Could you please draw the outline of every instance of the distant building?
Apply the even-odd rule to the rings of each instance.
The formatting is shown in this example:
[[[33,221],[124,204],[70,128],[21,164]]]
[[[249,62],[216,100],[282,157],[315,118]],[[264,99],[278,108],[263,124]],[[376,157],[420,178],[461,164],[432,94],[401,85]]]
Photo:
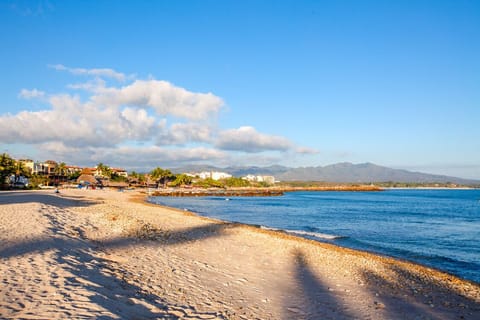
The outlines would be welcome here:
[[[211,178],[209,179],[217,180],[226,179],[231,177],[233,176],[229,174],[224,172],[210,171],[206,171],[202,172],[193,174],[193,176],[197,176],[202,179],[206,179]],[[192,174],[188,174],[191,176],[192,176]]]
[[[257,177],[253,175],[249,174],[249,175],[242,177],[242,179],[253,182],[256,182],[257,181]]]
[[[114,173],[118,175],[118,176],[122,176],[126,178],[128,178],[128,173],[125,169],[121,168],[111,168],[112,173]]]
[[[35,162],[33,160],[29,159],[19,159],[18,162],[22,164],[24,168],[28,170],[30,174],[33,174],[35,165]]]
[[[253,182],[264,182],[270,185],[276,184],[275,183],[275,177],[273,176],[266,176],[257,175],[257,176],[249,174],[249,175],[243,177],[242,179]]]
[[[65,167],[68,173],[68,175],[70,175],[74,174],[78,172],[78,173],[82,172],[83,168],[78,166],[66,165]]]
[[[52,160],[48,160],[44,162],[35,162],[33,165],[32,174],[43,175],[49,176],[54,174],[54,170],[58,163]],[[27,164],[30,165],[30,163]]]
[[[101,171],[101,169],[97,167],[92,167],[94,168],[84,168],[82,172],[83,173],[92,175],[99,178],[104,178],[108,176]],[[126,170],[122,168],[110,168],[110,172],[119,176],[124,176],[122,177],[128,178],[128,174]]]
[[[83,175],[83,174],[95,176],[97,175],[97,170],[96,168],[92,168],[86,167],[81,170],[81,174]]]
[[[47,168],[49,174],[53,174],[54,169],[55,169],[58,164],[56,161],[52,160],[46,160],[44,163],[44,164]]]

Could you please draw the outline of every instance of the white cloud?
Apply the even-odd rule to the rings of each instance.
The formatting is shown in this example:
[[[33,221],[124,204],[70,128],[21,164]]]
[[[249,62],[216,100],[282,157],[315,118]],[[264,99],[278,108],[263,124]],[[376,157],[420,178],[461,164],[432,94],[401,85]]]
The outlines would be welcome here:
[[[184,148],[164,148],[156,146],[149,146],[144,148],[122,147],[112,150],[112,156],[123,163],[128,164],[133,158],[136,163],[154,166],[160,166],[165,163],[173,166],[183,163],[199,162],[217,160],[227,157],[227,154],[221,151],[211,148],[204,147]]]
[[[220,133],[216,146],[224,150],[231,150],[248,152],[253,153],[265,151],[286,151],[292,148],[293,144],[286,138],[279,136],[268,135],[257,132],[255,128],[248,126],[243,126],[239,128],[227,130]]]
[[[297,147],[286,138],[260,133],[255,128],[247,126],[223,131],[217,129],[217,116],[224,106],[223,100],[211,93],[193,92],[165,81],[151,79],[145,80],[133,80],[128,84],[107,86],[105,81],[99,77],[108,77],[128,81],[128,77],[111,69],[91,69],[69,68],[62,65],[56,65],[51,68],[67,71],[73,74],[90,76],[94,78],[86,82],[67,86],[70,91],[52,94],[48,94],[38,89],[21,89],[19,96],[26,99],[39,98],[48,105],[43,111],[22,111],[15,114],[0,114],[0,141],[5,144],[25,144],[33,146],[46,158],[56,159],[74,164],[87,165],[97,162],[101,162],[128,167],[177,166],[181,164],[196,162],[211,163],[231,163],[231,159],[251,159],[254,153],[268,151],[261,155],[255,154],[256,158],[267,162],[287,153],[312,153],[310,149]],[[70,90],[85,90],[82,94],[72,94]]]
[[[46,143],[41,145],[42,155],[46,158],[52,158],[78,165],[90,165],[101,162],[107,163],[112,166],[118,166],[133,169],[150,170],[157,166],[176,167],[184,164],[193,163],[219,162],[229,158],[229,155],[222,151],[211,148],[204,147],[188,148],[165,148],[157,146],[142,146],[144,147],[123,146],[114,148],[104,147],[80,147],[68,146],[61,142]]]
[[[105,80],[99,78],[95,78],[95,79],[82,83],[71,84],[67,85],[68,88],[76,90],[83,90],[91,92],[98,92],[104,90],[106,86],[106,84]]]
[[[22,89],[19,94],[19,97],[26,99],[30,99],[41,98],[45,97],[45,92],[35,89],[30,90],[26,89]]]
[[[190,142],[194,142],[211,143],[213,138],[214,131],[211,126],[206,123],[176,123],[171,126],[167,128],[157,136],[156,141],[158,145],[166,145],[170,144],[175,145],[182,145],[186,144]]]
[[[0,116],[0,140],[9,143],[30,143],[30,144],[61,141],[73,146],[114,146],[126,140],[147,140],[151,138],[156,127],[156,119],[148,115],[146,110],[130,108],[114,108],[95,105],[90,102],[82,103],[79,97],[66,94],[50,95],[49,102],[52,109],[37,112],[23,111],[15,115]]]
[[[90,69],[82,68],[73,68],[67,67],[61,64],[54,65],[49,65],[49,67],[59,71],[66,71],[72,74],[77,75],[83,75],[99,77],[103,77],[112,78],[118,81],[124,81],[128,78],[125,74],[118,72],[112,69],[106,68],[94,68]]]
[[[305,155],[312,154],[318,154],[319,152],[318,150],[306,147],[297,147],[296,149],[295,147],[295,152],[299,154],[307,154]]]
[[[168,115],[180,118],[195,120],[202,120],[217,114],[224,104],[222,99],[210,93],[197,93],[191,92],[183,88],[175,86],[166,81],[152,80],[136,80],[132,84],[119,88],[105,88],[92,98],[95,103],[105,105],[125,105],[143,108],[150,107],[154,109],[158,115]]]

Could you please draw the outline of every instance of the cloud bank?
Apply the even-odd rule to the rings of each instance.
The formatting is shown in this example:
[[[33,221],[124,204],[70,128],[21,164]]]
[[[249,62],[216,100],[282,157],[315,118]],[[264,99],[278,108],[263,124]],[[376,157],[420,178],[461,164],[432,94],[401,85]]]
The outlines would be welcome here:
[[[15,114],[0,114],[0,140],[6,144],[23,144],[32,146],[45,157],[82,165],[91,165],[98,162],[124,166],[128,168],[151,168],[155,166],[172,166],[190,163],[229,164],[248,155],[256,154],[259,160],[280,157],[286,153],[293,154],[302,154],[309,149],[296,146],[287,138],[258,132],[255,128],[248,126],[221,130],[217,122],[219,114],[225,105],[223,99],[211,93],[193,92],[164,80],[148,79],[135,79],[120,72],[106,68],[91,69],[81,68],[71,68],[60,64],[49,67],[55,70],[68,72],[74,76],[88,77],[86,82],[66,85],[65,92],[50,93],[37,89],[21,89],[18,96],[26,101],[40,100],[45,109],[38,111],[21,111]],[[116,85],[107,85],[107,79],[117,80]]]

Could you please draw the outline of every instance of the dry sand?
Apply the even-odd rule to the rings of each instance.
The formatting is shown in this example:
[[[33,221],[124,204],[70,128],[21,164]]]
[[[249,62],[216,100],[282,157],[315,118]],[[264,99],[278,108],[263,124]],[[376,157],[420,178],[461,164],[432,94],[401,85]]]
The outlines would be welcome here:
[[[189,213],[143,203],[143,198],[136,193],[93,190],[61,190],[60,195],[49,191],[0,192],[0,318],[5,319],[480,319],[480,286],[434,270],[405,262],[332,246],[243,225],[225,223],[195,216]]]

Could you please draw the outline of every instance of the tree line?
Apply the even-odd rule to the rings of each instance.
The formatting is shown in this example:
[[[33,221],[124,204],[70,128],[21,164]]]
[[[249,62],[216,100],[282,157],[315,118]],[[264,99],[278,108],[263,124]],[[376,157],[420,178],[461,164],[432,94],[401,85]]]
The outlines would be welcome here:
[[[103,177],[115,182],[126,182],[131,184],[144,185],[154,182],[159,187],[165,188],[169,186],[173,187],[192,186],[204,188],[222,188],[233,187],[266,186],[266,183],[255,183],[236,177],[232,177],[219,180],[215,180],[210,178],[204,179],[199,179],[183,173],[179,174],[174,174],[168,169],[157,167],[147,173],[140,173],[133,171],[129,173],[129,177],[120,176],[107,165],[103,163],[99,163],[96,167]],[[69,172],[67,165],[63,162],[56,164],[53,170],[53,175],[38,174],[34,174],[19,161],[16,160],[4,153],[0,155],[0,188],[10,188],[20,181],[21,177],[26,177],[29,181],[29,188],[37,188],[41,185],[58,184],[62,182],[75,181],[81,174],[81,172]]]

